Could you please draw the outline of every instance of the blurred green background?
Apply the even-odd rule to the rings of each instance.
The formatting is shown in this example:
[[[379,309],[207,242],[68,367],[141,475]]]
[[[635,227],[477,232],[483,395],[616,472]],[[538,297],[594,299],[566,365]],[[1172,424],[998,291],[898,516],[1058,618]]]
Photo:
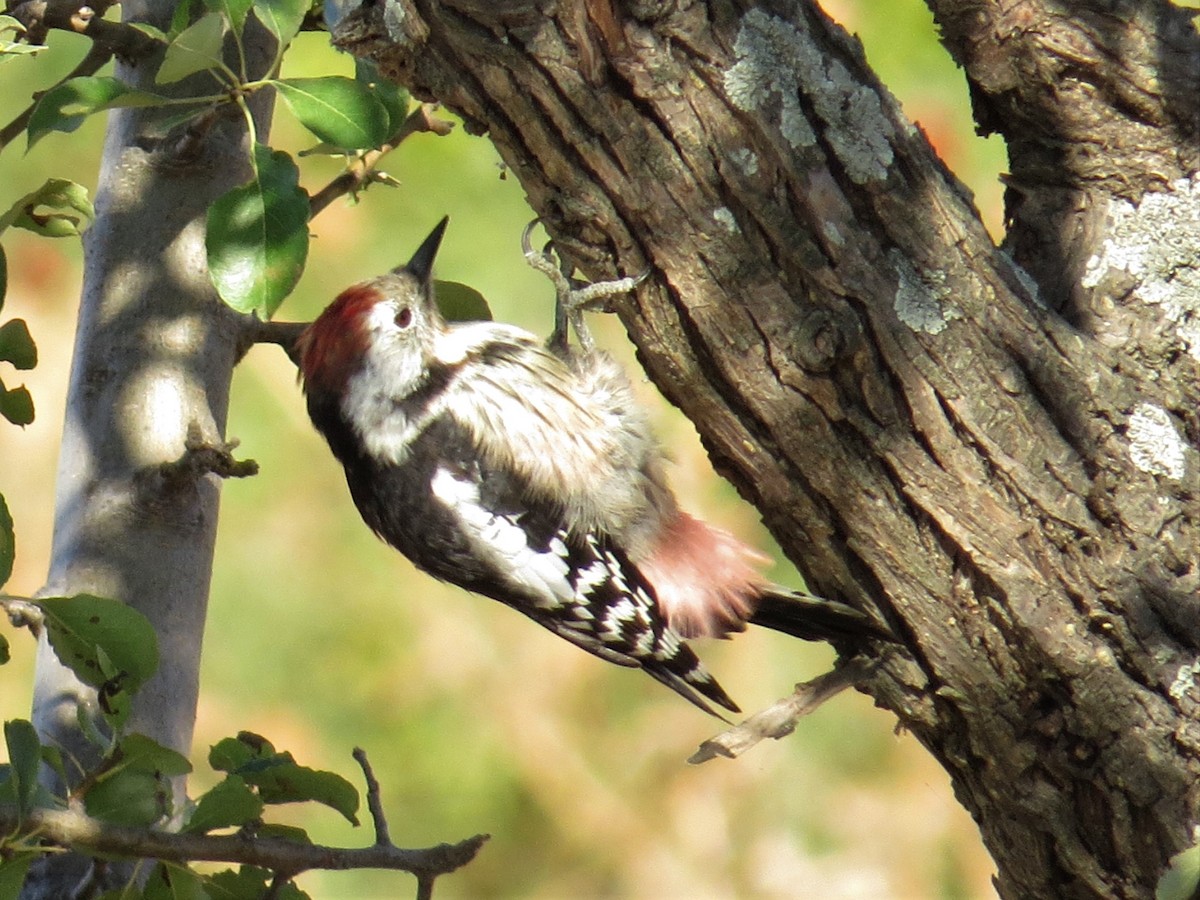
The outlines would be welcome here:
[[[689,767],[683,761],[718,725],[642,674],[601,663],[495,603],[434,583],[374,539],[352,509],[339,469],[306,419],[293,368],[277,347],[252,350],[235,377],[229,433],[263,468],[258,477],[225,485],[195,747],[194,793],[214,782],[203,761],[211,743],[242,728],[258,731],[308,765],[333,769],[359,783],[350,748],[365,747],[383,785],[394,841],[417,847],[488,831],[494,836],[473,865],[438,884],[439,897],[616,897],[967,898],[990,896],[992,867],[969,816],[955,803],[946,776],[908,735],[894,733],[895,720],[859,695],[841,696],[807,720],[785,741],[760,746],[742,759]],[[438,260],[438,276],[474,285],[487,296],[497,317],[545,334],[550,324],[552,291],[521,259],[517,238],[532,214],[489,143],[456,130],[450,138],[416,135],[383,167],[402,182],[400,189],[371,188],[358,207],[338,201],[315,220],[308,272],[279,318],[310,319],[344,286],[402,262],[443,213],[453,220]],[[41,365],[27,375],[39,416],[25,431],[0,426],[0,483],[17,523],[18,559],[10,593],[35,592],[47,573],[55,466],[79,287],[79,242],[36,240],[22,232],[6,236],[11,286],[3,317],[26,317],[41,351]],[[929,12],[916,0],[838,0],[823,5],[863,40],[870,59],[955,172],[974,190],[986,223],[998,233],[1003,148],[973,135],[962,76],[938,45]],[[748,710],[760,708],[828,667],[830,651],[754,629],[731,642],[703,644],[699,651],[725,687]],[[676,462],[673,481],[689,507],[780,556],[752,510],[715,476],[689,424],[641,378],[634,377]],[[98,119],[71,135],[52,135],[28,158],[22,142],[0,155],[0,204],[5,206],[52,174],[94,185],[103,129]],[[44,57],[0,66],[0,121],[10,120],[30,94],[69,69],[84,51],[84,41],[59,34]],[[413,881],[395,873],[312,873],[299,883],[319,900],[411,896]],[[0,673],[0,716],[27,717],[33,647],[26,635],[10,634],[15,660]],[[351,59],[332,53],[322,35],[305,35],[288,58],[286,75],[352,73]],[[325,843],[361,846],[373,838],[327,809],[283,811]],[[272,143],[296,152],[310,140],[279,110]],[[592,323],[602,343],[634,366],[618,322]],[[311,159],[302,165],[304,185],[314,192],[337,173],[334,163]],[[781,559],[771,577],[796,586],[797,574]]]

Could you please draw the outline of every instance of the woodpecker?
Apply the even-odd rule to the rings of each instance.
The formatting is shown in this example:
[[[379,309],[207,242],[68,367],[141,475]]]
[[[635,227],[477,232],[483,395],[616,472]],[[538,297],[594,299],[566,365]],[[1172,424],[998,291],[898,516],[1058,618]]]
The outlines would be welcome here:
[[[365,522],[377,535],[434,577],[500,601],[603,660],[643,670],[707,712],[739,709],[684,641],[700,636],[725,637],[751,621],[807,639],[861,639],[873,630],[853,608],[771,586],[758,573],[767,559],[737,539],[681,511],[667,482],[664,456],[619,364],[584,340],[580,351],[566,346],[565,323],[569,317],[582,337],[577,304],[563,316],[568,292],[559,276],[559,323],[548,345],[521,328],[490,322],[446,322],[436,304],[430,272],[448,220],[443,218],[405,266],[344,290],[299,337],[295,348],[310,418],[344,468],[352,499]],[[528,250],[528,229],[523,242],[531,262],[545,271],[547,261]]]

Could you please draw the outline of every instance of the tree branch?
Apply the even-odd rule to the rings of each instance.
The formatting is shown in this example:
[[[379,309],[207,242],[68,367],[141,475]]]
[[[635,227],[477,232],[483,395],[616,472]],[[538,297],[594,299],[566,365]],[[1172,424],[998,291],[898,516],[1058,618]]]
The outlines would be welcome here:
[[[477,835],[455,844],[443,844],[421,849],[406,849],[380,843],[364,848],[343,848],[295,843],[272,838],[248,838],[242,835],[201,835],[173,833],[113,825],[90,817],[80,811],[37,808],[22,813],[14,804],[0,804],[0,833],[17,837],[36,838],[60,847],[91,854],[109,854],[132,858],[147,858],[182,863],[202,861],[256,866],[292,877],[310,870],[380,869],[409,872],[424,880],[453,872],[471,861],[489,836]]]
[[[295,348],[296,340],[309,323],[270,321],[263,321],[254,316],[242,319],[242,332],[239,348],[239,358],[255,344],[274,344],[280,346],[295,364],[299,364]]]
[[[160,42],[145,32],[126,23],[112,22],[102,18],[111,3],[81,3],[76,0],[27,0],[12,8],[8,14],[17,19],[25,28],[25,39],[32,44],[44,44],[51,30],[71,31],[88,37],[98,46],[106,48],[109,53],[130,61],[146,58],[161,46]]]
[[[689,764],[697,765],[718,757],[737,758],[766,738],[778,740],[791,734],[800,719],[816,711],[819,707],[842,691],[865,681],[879,665],[875,661],[856,657],[831,671],[807,682],[797,684],[793,694],[780,700],[733,727],[705,741],[688,760]]]

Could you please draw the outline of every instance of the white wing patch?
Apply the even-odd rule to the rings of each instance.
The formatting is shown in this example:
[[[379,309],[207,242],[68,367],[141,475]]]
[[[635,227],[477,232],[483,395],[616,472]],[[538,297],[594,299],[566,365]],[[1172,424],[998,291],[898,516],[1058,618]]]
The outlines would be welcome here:
[[[561,540],[552,540],[547,552],[538,552],[529,546],[526,532],[508,516],[496,514],[481,505],[478,487],[473,481],[457,477],[448,469],[440,466],[431,480],[432,495],[458,517],[459,526],[467,537],[477,558],[488,561],[491,570],[540,609],[552,610],[574,602],[575,596],[569,581],[565,546]]]

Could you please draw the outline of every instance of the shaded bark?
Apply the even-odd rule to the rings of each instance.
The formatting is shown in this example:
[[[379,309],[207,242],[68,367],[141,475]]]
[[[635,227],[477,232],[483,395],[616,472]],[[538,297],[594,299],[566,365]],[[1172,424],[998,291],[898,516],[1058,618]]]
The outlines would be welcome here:
[[[1147,897],[1172,854],[1191,844],[1200,798],[1198,492],[1200,309],[1195,223],[1200,223],[1199,40],[1185,13],[1162,2],[931,2],[952,51],[967,69],[981,126],[1008,137],[1012,159],[1005,250],[993,246],[967,194],[867,67],[859,46],[809,2],[482,3],[476,0],[391,0],[350,13],[334,38],[422,96],[443,101],[492,139],[554,237],[591,278],[652,271],[652,279],[618,309],[650,378],[695,424],[716,465],[754,505],[814,590],[873,612],[903,638],[868,684],[870,692],[943,763],[999,866],[998,888],[1005,897]]]

